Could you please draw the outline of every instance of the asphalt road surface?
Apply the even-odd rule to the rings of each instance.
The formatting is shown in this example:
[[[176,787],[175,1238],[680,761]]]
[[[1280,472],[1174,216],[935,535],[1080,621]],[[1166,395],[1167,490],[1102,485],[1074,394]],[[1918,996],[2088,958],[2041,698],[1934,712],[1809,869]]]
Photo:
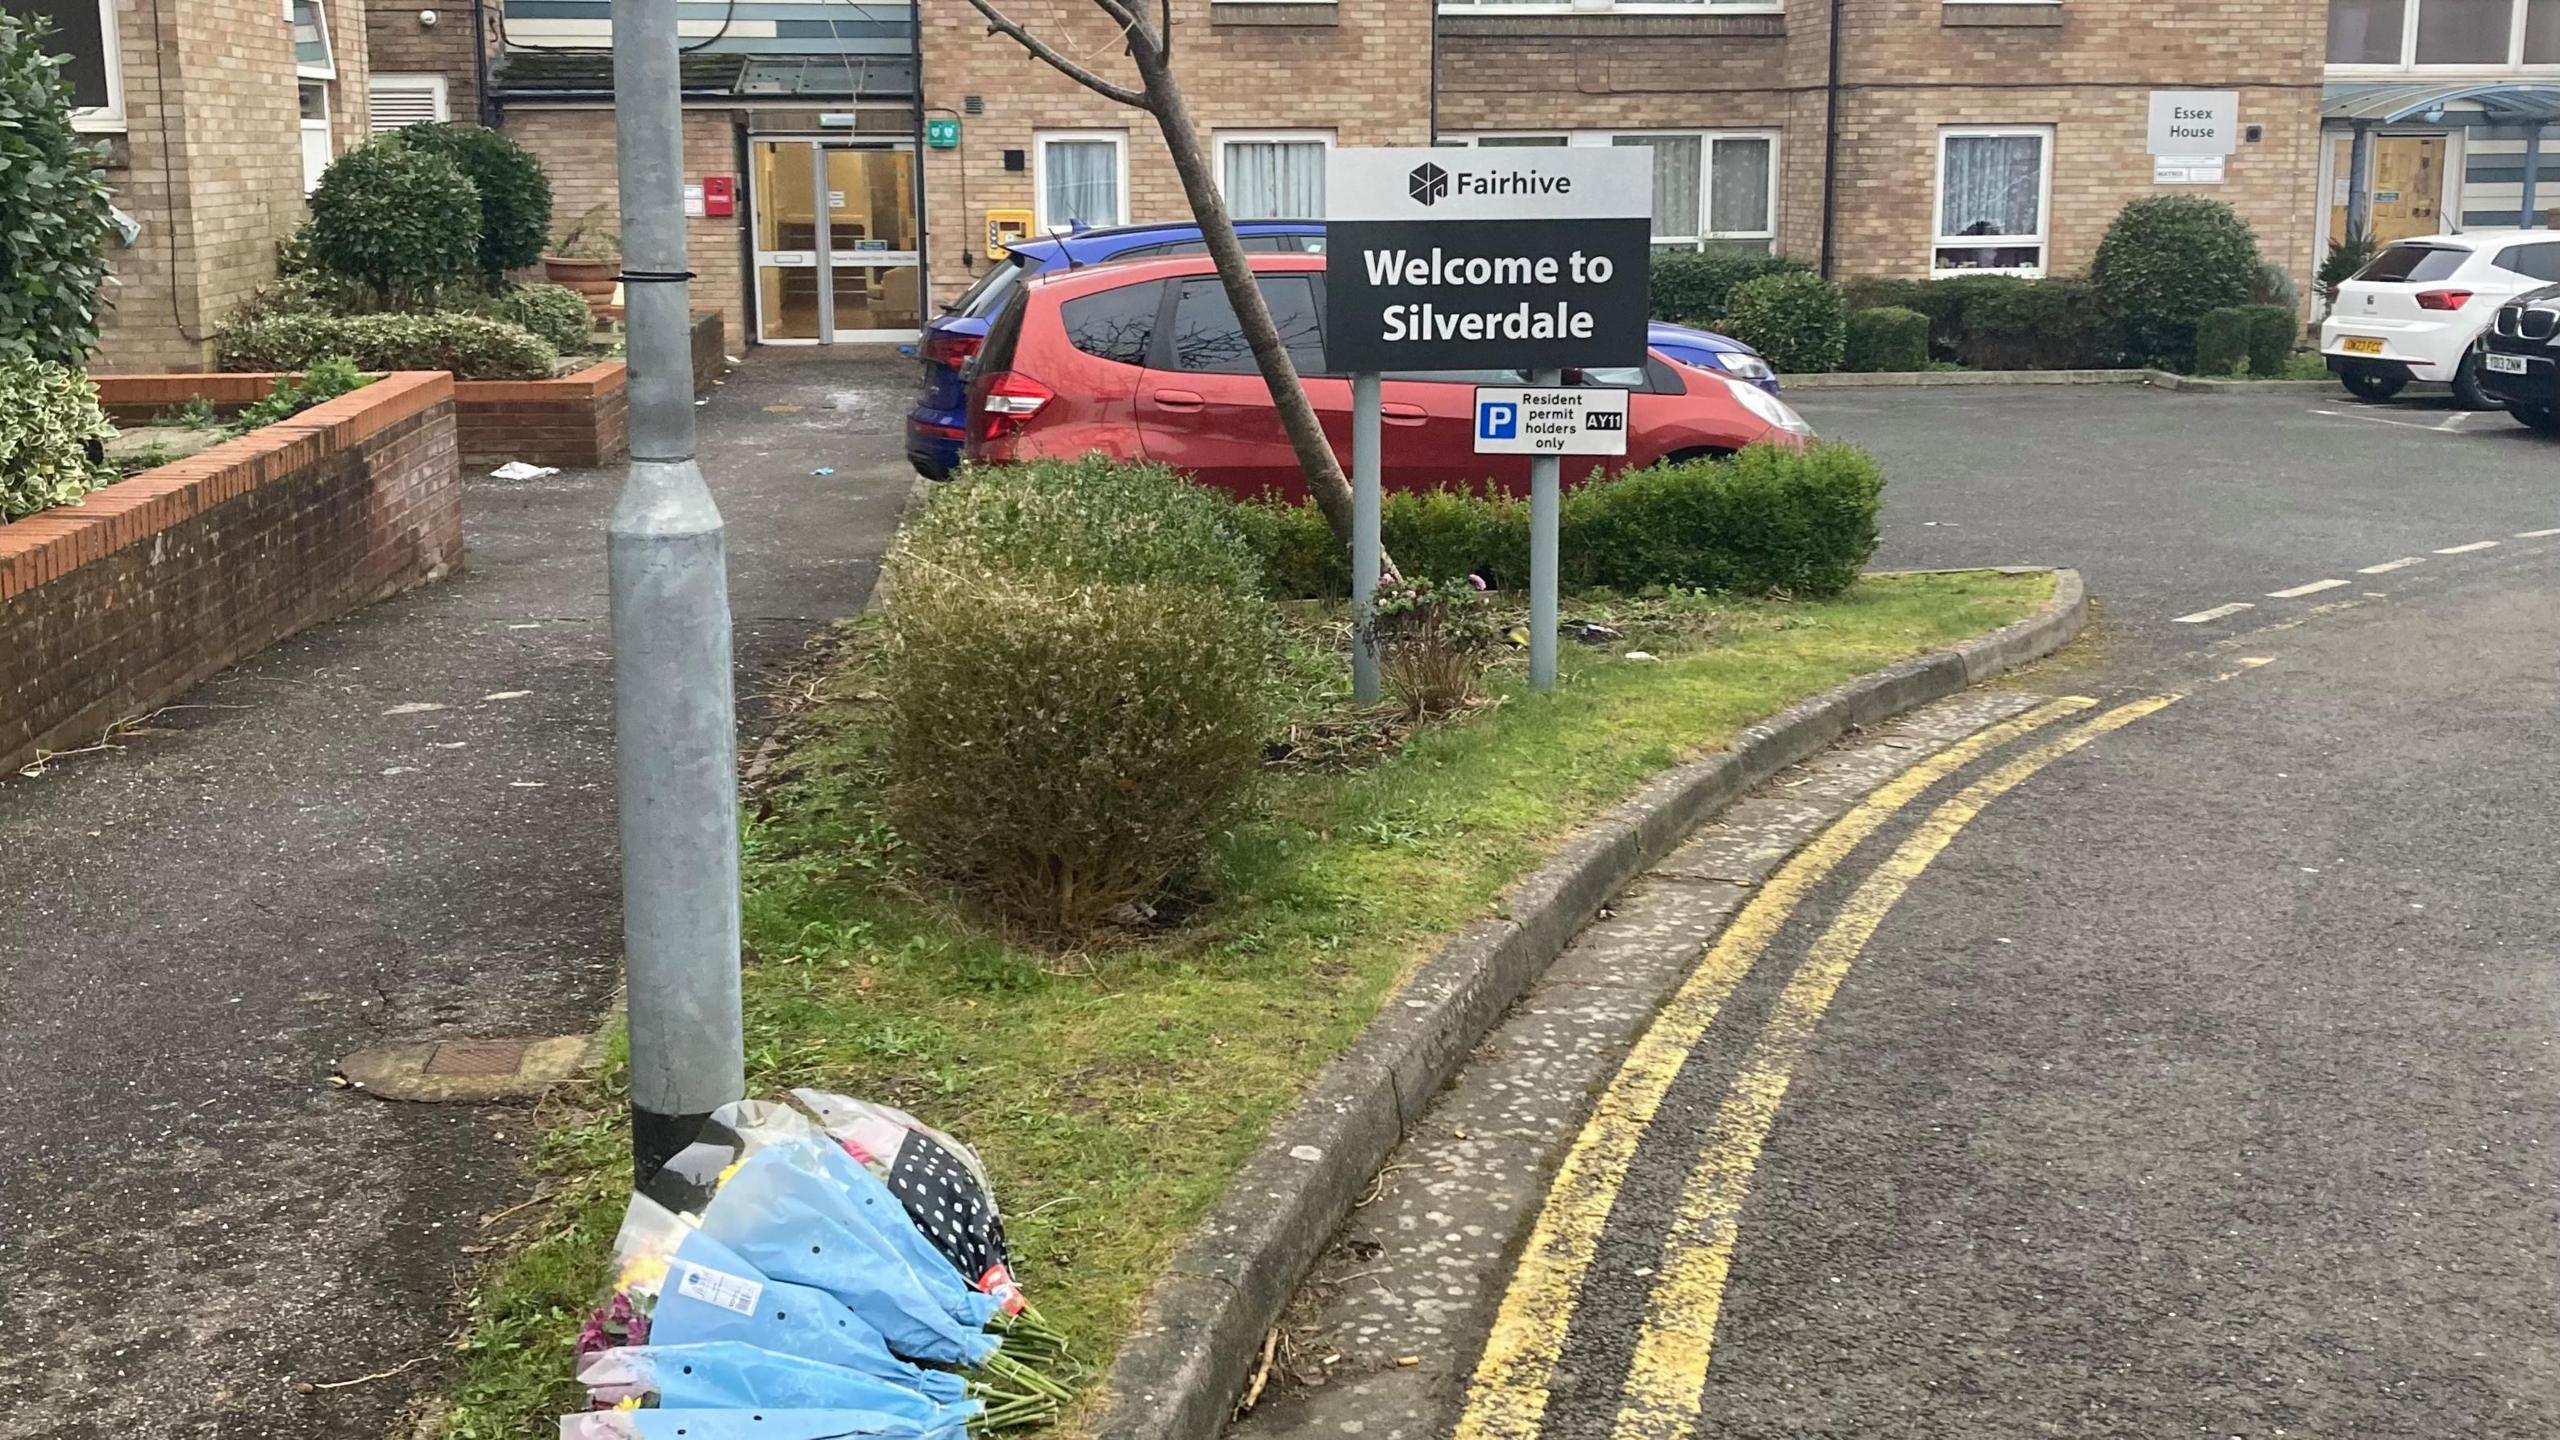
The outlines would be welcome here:
[[[620,974],[603,529],[621,477],[612,469],[517,483],[466,479],[466,573],[305,633],[216,677],[112,751],[0,779],[0,1111],[10,1120],[0,1172],[0,1435],[15,1440],[375,1440],[396,1434],[413,1390],[438,1383],[436,1366],[406,1367],[451,1333],[456,1280],[482,1239],[475,1219],[526,1197],[520,1158],[536,1136],[526,1107],[394,1106],[329,1086],[339,1056],[392,1039],[576,1033],[594,1026]],[[859,608],[911,485],[897,437],[912,364],[807,352],[761,354],[704,408],[704,465],[726,516],[742,709],[828,620]]]
[[[1584,1205],[1547,1202],[1526,1263],[1487,1288],[1441,1402],[1442,1431],[1472,1440],[1820,1436],[2550,1437],[2560,1424],[2560,1065],[2555,741],[2560,741],[2560,447],[2491,416],[2281,393],[2233,398],[2106,390],[1824,392],[1803,397],[1817,427],[1884,455],[1892,473],[1882,564],[2062,563],[2084,570],[2105,614],[2091,643],[2017,682],[2045,700],[1870,811],[1861,844],[1799,852],[1800,902],[1765,884],[1698,965],[1728,984],[1648,1113],[1622,1070],[1583,1131],[1641,1125],[1631,1158],[1573,1175]]]

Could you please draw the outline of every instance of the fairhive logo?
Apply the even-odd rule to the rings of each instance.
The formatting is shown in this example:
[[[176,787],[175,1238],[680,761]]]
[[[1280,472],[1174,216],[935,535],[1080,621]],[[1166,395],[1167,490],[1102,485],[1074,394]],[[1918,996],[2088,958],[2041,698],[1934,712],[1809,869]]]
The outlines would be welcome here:
[[[1413,169],[1409,176],[1409,193],[1414,201],[1429,207],[1448,195],[1450,187],[1449,173],[1436,164],[1426,163]]]

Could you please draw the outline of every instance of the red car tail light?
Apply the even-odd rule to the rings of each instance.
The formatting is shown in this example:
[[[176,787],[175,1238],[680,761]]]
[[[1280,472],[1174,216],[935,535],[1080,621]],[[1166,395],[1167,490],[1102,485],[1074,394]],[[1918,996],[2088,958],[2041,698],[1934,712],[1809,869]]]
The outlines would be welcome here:
[[[1003,372],[989,378],[980,411],[985,417],[984,439],[995,440],[1018,432],[1055,398],[1055,392],[1040,382],[1017,372]]]
[[[2439,311],[2459,311],[2473,296],[2473,292],[2461,290],[2446,289],[2420,292],[2415,298],[2418,305],[2422,310]]]
[[[923,350],[923,357],[926,363],[960,369],[980,351],[984,336],[936,332],[927,334]]]

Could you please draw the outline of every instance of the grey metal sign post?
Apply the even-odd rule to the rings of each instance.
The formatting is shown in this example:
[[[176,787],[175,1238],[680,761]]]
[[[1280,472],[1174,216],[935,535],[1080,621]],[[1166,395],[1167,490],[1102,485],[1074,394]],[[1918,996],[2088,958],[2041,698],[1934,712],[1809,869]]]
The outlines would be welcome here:
[[[614,14],[616,131],[628,327],[630,465],[608,532],[616,740],[635,1171],[643,1182],[693,1139],[710,1111],[744,1095],[739,959],[741,927],[733,686],[723,522],[697,464],[684,208],[676,0],[622,0]]]
[[[1332,150],[1327,171],[1326,349],[1329,367],[1354,375],[1353,420],[1355,693],[1376,697],[1372,596],[1379,569],[1380,372],[1518,369],[1554,388],[1566,367],[1642,365],[1646,356],[1652,199],[1651,152],[1635,148],[1484,149],[1434,148]],[[1540,690],[1555,684],[1562,444],[1532,448],[1531,679]]]

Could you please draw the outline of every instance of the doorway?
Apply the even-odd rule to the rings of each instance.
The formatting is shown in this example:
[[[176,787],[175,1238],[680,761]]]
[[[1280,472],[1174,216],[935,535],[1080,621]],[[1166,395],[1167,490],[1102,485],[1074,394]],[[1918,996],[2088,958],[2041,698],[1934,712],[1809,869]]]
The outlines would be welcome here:
[[[921,326],[920,254],[915,151],[906,143],[759,139],[752,142],[750,202],[754,210],[757,328],[762,343],[803,344],[912,340]]]
[[[2373,237],[2378,244],[2445,232],[2449,228],[2444,209],[2451,155],[2450,136],[2440,134],[2377,134],[2371,140],[2370,157]],[[2341,243],[2345,239],[2352,164],[2352,136],[2333,131],[2329,138],[2329,245]]]

